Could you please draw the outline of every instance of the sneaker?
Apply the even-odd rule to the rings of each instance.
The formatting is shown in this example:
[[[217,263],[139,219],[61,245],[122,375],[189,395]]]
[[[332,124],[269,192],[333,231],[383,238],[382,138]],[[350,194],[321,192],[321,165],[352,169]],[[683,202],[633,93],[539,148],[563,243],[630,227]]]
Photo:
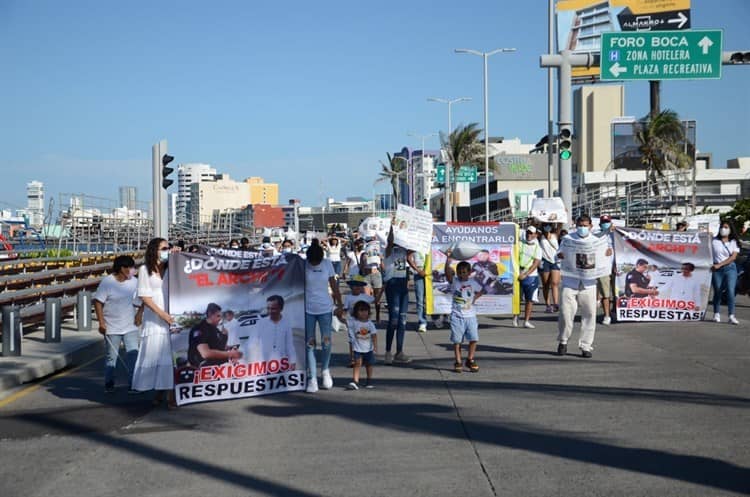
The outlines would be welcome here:
[[[584,358],[591,358],[593,354],[592,353],[591,351],[587,350],[582,350],[581,355]]]
[[[545,313],[552,313],[553,311],[553,309],[551,305],[547,305],[545,309]]]
[[[557,313],[558,311],[559,313],[559,305],[553,305],[553,312]]]
[[[567,352],[567,344],[563,344],[561,342],[558,346],[557,351],[557,355],[560,356],[564,356]]]
[[[419,324],[417,331],[421,333],[425,333],[427,331],[427,327],[426,323]]]
[[[318,390],[318,384],[316,376],[308,379],[306,390],[307,393],[316,393]]]
[[[106,383],[104,389],[105,393],[113,393],[115,392],[115,388],[114,383]]]
[[[735,316],[736,315],[729,315],[728,322],[734,325],[738,325],[739,323]]]
[[[721,322],[720,314],[719,313],[715,313],[713,319],[714,322],[719,323]]]
[[[364,387],[366,389],[373,389],[375,388],[373,384],[372,384],[369,380],[365,382]]]
[[[612,321],[610,316],[605,316],[604,318],[603,316],[602,323],[603,325],[608,326],[610,325]]]
[[[348,390],[359,390],[359,386],[358,383],[352,381],[352,382],[349,383],[346,388]]]
[[[393,362],[393,357],[391,353],[392,352],[385,352],[384,359],[384,364],[389,365],[391,365]]]
[[[393,358],[393,362],[399,363],[403,364],[410,363],[412,359],[409,356],[402,352],[398,352]]]
[[[463,367],[461,362],[455,362],[454,365],[454,371],[457,373],[462,373],[463,371]]]
[[[512,321],[513,327],[518,327],[519,325],[518,316],[514,316]]]
[[[468,359],[467,357],[465,364],[468,369],[472,372],[477,372],[479,371],[479,367],[477,363],[474,359]]]
[[[530,321],[525,321],[524,323],[524,327],[526,328],[533,329],[535,328],[535,324],[534,326]]]
[[[326,369],[322,371],[322,388],[328,390],[332,388],[333,386],[333,381],[329,369]]]

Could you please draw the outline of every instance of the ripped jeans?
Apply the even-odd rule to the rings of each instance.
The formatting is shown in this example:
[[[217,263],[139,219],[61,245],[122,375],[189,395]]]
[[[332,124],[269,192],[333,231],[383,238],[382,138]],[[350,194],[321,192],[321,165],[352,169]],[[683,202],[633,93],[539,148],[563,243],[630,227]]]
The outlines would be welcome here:
[[[321,314],[312,314],[305,312],[305,334],[307,361],[307,368],[309,377],[313,378],[317,376],[316,369],[317,364],[315,356],[316,340],[315,328],[317,323],[320,330],[322,355],[321,353],[322,371],[329,368],[331,353],[332,317],[332,312]]]

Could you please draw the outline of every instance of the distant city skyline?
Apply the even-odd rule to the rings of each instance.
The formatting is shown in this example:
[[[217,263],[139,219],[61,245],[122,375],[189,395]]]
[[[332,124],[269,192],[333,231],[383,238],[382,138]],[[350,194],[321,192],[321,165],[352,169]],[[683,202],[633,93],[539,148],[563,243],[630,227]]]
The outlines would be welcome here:
[[[447,106],[427,101],[429,97],[472,99],[452,106],[453,126],[482,121],[482,60],[454,54],[454,48],[489,49],[514,46],[518,51],[492,58],[489,63],[489,134],[535,144],[546,132],[546,70],[539,68],[539,56],[547,52],[546,2],[512,2],[480,1],[471,7],[446,1],[381,2],[377,6],[337,0],[320,3],[262,4],[227,0],[218,7],[195,1],[133,2],[92,6],[89,2],[40,0],[35,2],[8,1],[0,3],[0,43],[8,71],[0,82],[6,105],[0,164],[7,177],[0,184],[0,209],[22,209],[26,206],[25,185],[34,179],[44,183],[47,202],[63,193],[79,193],[118,201],[118,186],[136,186],[142,203],[151,200],[151,145],[165,138],[176,164],[205,163],[234,178],[259,177],[279,185],[279,203],[298,197],[305,205],[321,205],[327,197],[371,196],[389,189],[388,183],[374,184],[386,152],[421,148],[420,139],[410,135],[446,132]],[[723,67],[721,80],[663,82],[660,104],[697,123],[697,149],[712,154],[714,166],[723,167],[728,159],[750,155],[750,99],[745,98],[750,82],[750,66]],[[691,0],[691,29],[724,29],[724,50],[750,50],[750,2],[743,0]],[[625,83],[625,114],[641,118],[648,113],[649,90],[646,81]],[[424,147],[430,151],[439,148],[438,138],[428,138]]]

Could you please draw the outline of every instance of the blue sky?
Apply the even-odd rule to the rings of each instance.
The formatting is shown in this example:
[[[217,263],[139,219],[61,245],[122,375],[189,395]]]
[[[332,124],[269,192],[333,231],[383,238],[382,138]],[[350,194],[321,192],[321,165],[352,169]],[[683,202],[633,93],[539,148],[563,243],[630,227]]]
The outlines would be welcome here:
[[[326,195],[340,198],[388,190],[386,185],[372,187],[386,152],[421,145],[409,132],[428,134],[447,128],[446,105],[426,102],[427,97],[473,97],[471,102],[453,105],[453,124],[482,121],[482,66],[480,57],[453,54],[453,48],[490,49],[515,46],[517,53],[492,56],[489,66],[490,134],[535,143],[546,131],[546,71],[539,67],[539,56],[547,51],[546,0],[457,2],[453,1],[215,1],[0,1],[0,41],[2,113],[0,120],[0,208],[25,206],[25,184],[32,180],[44,181],[48,198],[63,193],[82,193],[116,200],[118,185],[137,185],[139,200],[150,200],[151,145],[165,137],[177,162],[206,162],[237,179],[255,175],[280,184],[280,202],[299,197],[306,204],[319,204]],[[675,109],[682,118],[698,120],[698,149],[712,154],[716,164],[738,156],[750,156],[750,67],[724,67],[722,80],[663,82],[662,107]],[[750,0],[692,0],[692,28],[724,29],[724,50],[750,49]],[[626,83],[626,115],[642,116],[648,112],[648,82]],[[438,139],[430,139],[426,148],[438,148]]]

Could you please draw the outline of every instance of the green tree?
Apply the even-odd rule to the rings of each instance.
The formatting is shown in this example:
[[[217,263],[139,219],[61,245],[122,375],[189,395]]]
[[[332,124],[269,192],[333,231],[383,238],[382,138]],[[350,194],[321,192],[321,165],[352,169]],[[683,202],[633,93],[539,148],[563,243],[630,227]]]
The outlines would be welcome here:
[[[484,156],[484,150],[483,143],[478,140],[478,136],[482,133],[482,129],[478,127],[478,123],[471,123],[467,125],[460,125],[447,136],[441,132],[440,137],[442,148],[445,152],[447,156],[447,161],[450,167],[450,181],[452,186],[451,191],[455,192],[456,178],[461,166],[468,165],[477,167],[483,164]],[[456,219],[456,207],[454,204],[452,220]]]
[[[400,180],[406,176],[408,162],[406,158],[399,156],[393,156],[389,153],[387,153],[388,164],[380,162],[382,169],[376,182],[383,182],[387,181],[391,184],[395,201],[398,203],[401,201],[400,188]]]
[[[740,235],[746,223],[750,222],[750,198],[747,198],[736,201],[732,209],[721,216],[721,220],[732,223],[736,232]]]
[[[647,116],[642,119],[635,135],[640,155],[640,161],[646,168],[648,181],[651,185],[654,195],[660,196],[659,180],[663,178],[666,171],[689,168],[693,165],[690,157],[684,152],[685,130],[682,122],[674,111],[666,109],[654,115]]]

